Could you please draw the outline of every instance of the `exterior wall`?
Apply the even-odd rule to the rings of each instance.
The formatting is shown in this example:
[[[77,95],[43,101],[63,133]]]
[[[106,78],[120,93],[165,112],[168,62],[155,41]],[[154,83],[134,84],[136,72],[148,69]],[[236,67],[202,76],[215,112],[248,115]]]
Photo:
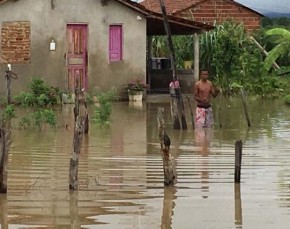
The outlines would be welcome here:
[[[114,1],[109,1],[107,6],[102,6],[101,1],[91,0],[66,0],[56,1],[54,9],[52,9],[50,1],[44,0],[23,0],[15,2],[10,1],[0,6],[0,24],[1,28],[7,22],[30,22],[30,59],[29,63],[24,62],[16,64],[12,64],[12,70],[18,74],[18,80],[12,82],[12,94],[27,89],[27,83],[35,76],[43,78],[45,82],[53,86],[65,89],[67,84],[66,59],[65,61],[66,43],[66,25],[69,23],[80,23],[88,25],[88,90],[91,91],[96,87],[106,90],[114,86],[120,90],[125,82],[133,78],[138,78],[145,81],[146,65],[146,20],[136,20],[138,13],[133,10]],[[123,61],[110,63],[108,58],[109,34],[109,24],[122,24],[123,28]],[[0,70],[3,75],[7,67],[5,59],[1,59]],[[56,43],[56,51],[49,51],[49,45],[52,38]],[[4,95],[5,91],[5,83],[0,83],[0,95]],[[5,37],[1,38],[1,40],[5,40]]]
[[[254,30],[260,28],[260,19],[261,19],[260,15],[254,13],[246,8],[240,6],[233,3],[229,1],[221,0],[207,0],[209,1],[204,1],[200,3],[189,9],[185,10],[181,12],[176,15],[177,16],[185,18],[192,20],[208,23],[214,25],[215,22],[219,24],[227,19],[232,19],[236,21],[244,23],[245,27],[248,31]]]
[[[8,63],[12,64],[17,63],[29,63],[30,61],[30,27],[30,23],[28,22],[6,22],[8,23],[3,22],[1,31],[2,37],[1,47],[2,49],[2,59],[3,63]]]

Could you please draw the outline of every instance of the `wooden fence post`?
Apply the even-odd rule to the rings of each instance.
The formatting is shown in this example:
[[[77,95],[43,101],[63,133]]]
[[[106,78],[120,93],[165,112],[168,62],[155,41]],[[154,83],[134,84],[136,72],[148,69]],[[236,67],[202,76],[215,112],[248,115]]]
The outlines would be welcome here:
[[[81,150],[83,137],[84,129],[84,121],[83,117],[77,116],[77,119],[75,123],[74,135],[73,142],[73,149],[72,154],[70,160],[70,180],[69,189],[72,190],[77,190],[78,188],[78,173],[79,155]]]
[[[237,140],[235,143],[235,179],[234,177],[235,183],[240,183],[241,164],[242,162],[242,142],[241,140]]]
[[[73,143],[73,147],[72,154],[70,160],[69,181],[70,179],[69,189],[72,190],[77,190],[78,188],[78,173],[79,155],[81,150],[83,138],[84,133],[85,129],[88,130],[88,126],[85,125],[87,120],[87,109],[86,104],[84,99],[85,107],[85,112],[80,112],[80,100],[84,100],[82,99],[84,98],[80,99],[79,82],[79,78],[77,75],[75,90],[75,98],[76,96],[75,102],[74,113],[75,123],[74,132]],[[85,115],[80,114],[80,113],[84,113]]]
[[[176,178],[174,162],[172,157],[170,153],[170,144],[171,144],[169,136],[165,133],[164,116],[164,108],[160,107],[158,107],[158,112],[157,116],[159,133],[159,137],[162,153],[163,164],[164,178],[164,184],[169,186],[170,185],[174,185],[176,182]]]
[[[7,103],[8,105],[11,104],[11,80],[13,79],[17,79],[17,74],[12,71],[11,68],[11,64],[8,64],[8,69],[4,72],[6,73],[5,77],[6,81],[6,91]]]
[[[7,193],[7,168],[8,160],[9,148],[11,143],[10,138],[10,131],[3,128],[0,128],[0,193]]]

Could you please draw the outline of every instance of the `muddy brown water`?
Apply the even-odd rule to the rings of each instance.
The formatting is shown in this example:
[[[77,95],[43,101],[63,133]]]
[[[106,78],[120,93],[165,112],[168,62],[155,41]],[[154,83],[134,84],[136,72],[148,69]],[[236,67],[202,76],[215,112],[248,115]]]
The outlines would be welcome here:
[[[172,129],[168,99],[149,98],[141,103],[118,102],[114,104],[111,125],[99,126],[91,122],[89,134],[84,138],[79,167],[79,191],[71,192],[68,189],[69,160],[72,148],[72,105],[66,105],[59,110],[59,129],[46,128],[43,132],[34,129],[18,130],[14,124],[8,167],[8,193],[0,196],[0,228],[151,228],[215,228],[222,229],[233,228],[256,229],[289,228],[290,216],[290,108],[277,101],[247,99],[251,125],[248,129],[241,98],[216,100],[213,106],[215,117],[215,127],[210,130],[195,130],[191,128],[191,120],[187,102],[185,102],[188,129],[180,131]],[[163,187],[163,177],[162,162],[158,137],[156,112],[159,105],[165,108],[166,130],[172,141],[171,151],[176,164],[177,184],[173,187]],[[243,142],[243,153],[241,179],[241,184],[234,184],[234,143],[241,138]],[[27,112],[22,110],[18,114]],[[68,130],[64,127],[68,123]]]

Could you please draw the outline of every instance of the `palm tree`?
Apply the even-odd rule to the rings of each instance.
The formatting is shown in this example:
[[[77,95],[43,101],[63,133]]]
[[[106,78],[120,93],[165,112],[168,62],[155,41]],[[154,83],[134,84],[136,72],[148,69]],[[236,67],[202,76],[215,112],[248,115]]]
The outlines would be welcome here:
[[[274,42],[278,44],[267,54],[269,54],[266,58],[264,62],[264,68],[268,71],[269,71],[275,61],[280,57],[282,57],[287,54],[288,55],[289,55],[290,47],[290,31],[286,29],[282,28],[275,28],[267,31],[266,34],[268,36],[276,36],[277,38],[278,39]]]

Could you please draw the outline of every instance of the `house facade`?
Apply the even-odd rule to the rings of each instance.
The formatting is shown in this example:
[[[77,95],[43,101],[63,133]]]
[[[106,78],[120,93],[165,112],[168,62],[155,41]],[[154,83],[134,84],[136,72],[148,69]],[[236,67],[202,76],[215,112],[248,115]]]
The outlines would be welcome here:
[[[249,31],[255,30],[260,28],[260,22],[263,15],[258,12],[251,9],[246,6],[232,0],[164,0],[168,14],[188,19],[213,25],[217,23],[217,25],[228,19],[231,19],[244,24],[246,29]],[[140,3],[146,8],[156,12],[160,12],[159,0],[145,0]]]
[[[146,73],[146,20],[142,20],[140,13],[118,1],[74,0],[25,0],[11,1],[7,0],[0,2],[1,45],[0,50],[1,59],[0,70],[4,77],[8,62],[12,67],[12,71],[18,74],[18,79],[12,82],[12,90],[13,94],[23,90],[27,90],[27,85],[33,77],[40,77],[49,85],[70,91],[74,89],[77,76],[80,80],[80,87],[92,92],[96,87],[105,90],[114,87],[121,89],[126,81],[136,78],[145,81]],[[5,82],[3,76],[0,88],[0,95],[5,95]]]
[[[163,21],[163,15],[149,10],[137,3],[127,0],[17,0],[0,0],[0,14],[1,40],[0,55],[1,59],[0,70],[4,76],[8,64],[12,64],[12,71],[18,74],[18,79],[12,82],[12,95],[27,90],[27,86],[33,77],[40,77],[49,85],[59,88],[65,92],[73,92],[77,82],[80,89],[84,89],[88,92],[93,92],[97,88],[105,91],[115,86],[121,96],[125,96],[124,85],[129,81],[136,79],[146,82],[147,60],[147,37],[166,34]],[[202,23],[171,16],[167,16],[173,34],[187,34],[200,33],[214,28]],[[4,78],[0,88],[0,96],[4,96],[6,89]]]

